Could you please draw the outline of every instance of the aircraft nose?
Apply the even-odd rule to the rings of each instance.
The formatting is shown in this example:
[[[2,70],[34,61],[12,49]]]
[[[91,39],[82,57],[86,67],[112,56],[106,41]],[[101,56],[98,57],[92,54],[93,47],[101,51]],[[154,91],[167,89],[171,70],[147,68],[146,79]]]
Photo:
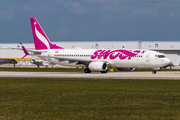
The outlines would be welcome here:
[[[170,60],[171,59],[166,58],[164,61],[164,63],[168,65],[172,63]]]

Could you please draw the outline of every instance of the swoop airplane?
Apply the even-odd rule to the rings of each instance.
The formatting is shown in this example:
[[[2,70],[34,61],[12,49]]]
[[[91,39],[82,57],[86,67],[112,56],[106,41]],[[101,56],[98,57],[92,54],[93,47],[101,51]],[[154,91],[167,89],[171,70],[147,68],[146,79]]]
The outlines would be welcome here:
[[[171,61],[162,54],[158,52],[148,50],[132,49],[112,49],[114,50],[108,49],[65,49],[59,46],[52,44],[41,27],[36,18],[30,18],[31,25],[32,29],[32,31],[35,47],[35,51],[29,51],[34,53],[34,55],[46,61],[52,62],[52,63],[66,66],[79,67],[85,67],[84,72],[87,73],[91,73],[91,71],[101,71],[101,73],[107,73],[107,70],[111,68],[116,68],[120,71],[130,71],[135,69],[136,68],[152,68],[152,73],[156,75],[156,70],[162,67],[164,67],[172,63],[171,62]],[[25,56],[29,54],[27,52]]]

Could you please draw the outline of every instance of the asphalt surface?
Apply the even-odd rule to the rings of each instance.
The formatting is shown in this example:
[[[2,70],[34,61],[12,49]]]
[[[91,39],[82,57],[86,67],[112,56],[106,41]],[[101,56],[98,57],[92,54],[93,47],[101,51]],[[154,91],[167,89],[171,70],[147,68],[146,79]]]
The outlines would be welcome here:
[[[52,78],[50,77],[59,78],[103,78],[120,79],[163,79],[180,80],[180,71],[169,71],[163,72],[159,71],[158,70],[156,74],[152,74],[151,72],[110,72],[106,74],[96,73],[81,73],[63,72],[2,72],[4,71],[0,72],[0,77],[47,77]]]

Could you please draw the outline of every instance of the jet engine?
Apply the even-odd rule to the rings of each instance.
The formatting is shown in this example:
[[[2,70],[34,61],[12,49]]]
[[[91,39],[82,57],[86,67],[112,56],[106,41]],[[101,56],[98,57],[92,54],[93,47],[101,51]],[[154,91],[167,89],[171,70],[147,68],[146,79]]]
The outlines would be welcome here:
[[[105,71],[109,68],[108,67],[107,63],[99,61],[100,62],[91,62],[88,67],[90,70],[95,71]]]
[[[117,70],[122,71],[133,71],[135,69],[133,68],[117,68]]]

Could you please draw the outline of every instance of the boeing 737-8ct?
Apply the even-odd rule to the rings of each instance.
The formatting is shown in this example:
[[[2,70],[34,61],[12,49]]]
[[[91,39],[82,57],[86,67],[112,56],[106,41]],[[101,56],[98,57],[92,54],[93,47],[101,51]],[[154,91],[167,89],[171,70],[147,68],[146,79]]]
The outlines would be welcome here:
[[[87,73],[91,73],[91,71],[101,71],[101,73],[106,73],[109,68],[116,68],[121,71],[130,71],[135,69],[133,68],[152,68],[153,75],[154,74],[155,74],[157,69],[164,67],[172,63],[171,62],[171,61],[162,54],[158,52],[148,50],[144,50],[136,49],[138,50],[126,49],[112,49],[114,50],[108,49],[65,49],[56,45],[52,44],[41,27],[36,18],[30,18],[33,36],[35,47],[35,51],[29,51],[34,53],[34,55],[46,61],[52,62],[52,63],[66,66],[81,67],[85,67],[84,72]],[[25,56],[29,54],[24,47],[25,46],[22,46],[23,50],[24,50],[26,55]]]

